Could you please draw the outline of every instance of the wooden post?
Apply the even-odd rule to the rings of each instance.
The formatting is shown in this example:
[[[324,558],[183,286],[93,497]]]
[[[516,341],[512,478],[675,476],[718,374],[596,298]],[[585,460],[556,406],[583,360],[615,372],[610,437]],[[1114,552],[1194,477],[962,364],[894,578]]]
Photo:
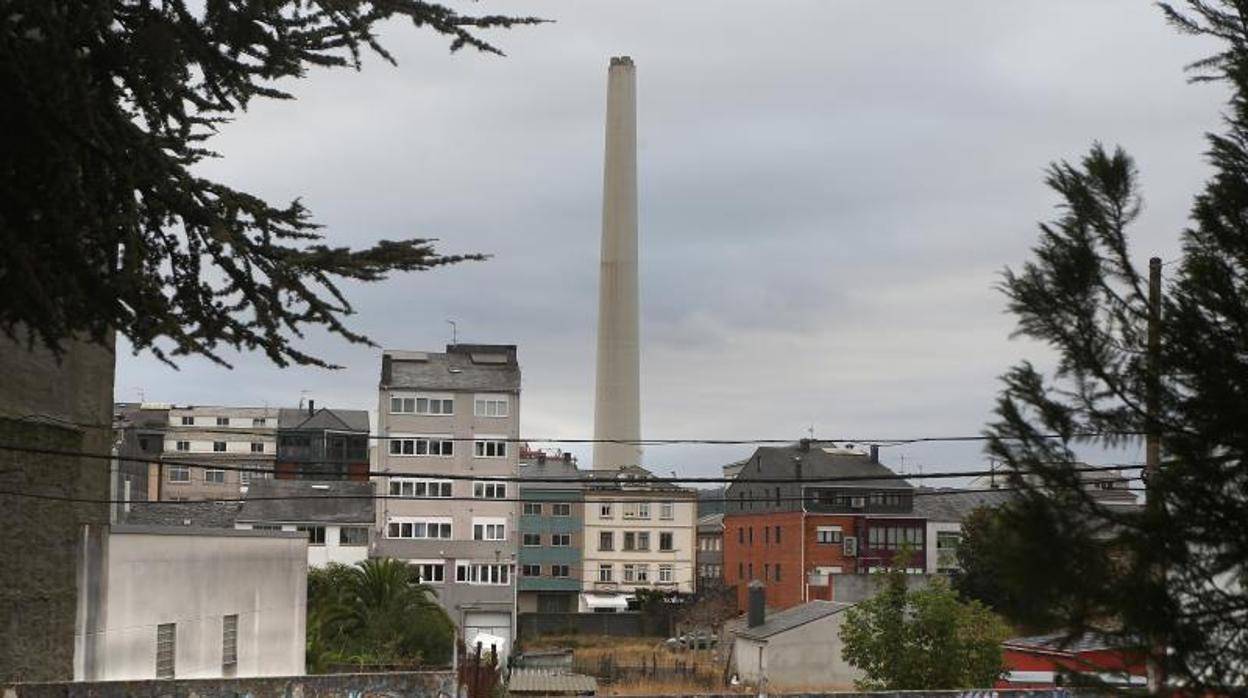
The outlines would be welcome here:
[[[1160,327],[1161,315],[1161,258],[1151,257],[1149,264],[1149,299],[1147,330],[1147,354],[1145,484],[1146,506],[1151,514],[1156,515],[1162,506],[1161,498],[1155,495],[1154,488],[1160,473],[1161,461],[1160,399],[1161,385],[1160,355],[1161,351]],[[1164,662],[1167,650],[1166,637],[1152,637],[1150,641],[1148,664],[1148,688],[1150,693],[1155,695],[1161,692],[1165,683]],[[1164,588],[1166,571],[1163,564],[1158,564],[1154,573]]]

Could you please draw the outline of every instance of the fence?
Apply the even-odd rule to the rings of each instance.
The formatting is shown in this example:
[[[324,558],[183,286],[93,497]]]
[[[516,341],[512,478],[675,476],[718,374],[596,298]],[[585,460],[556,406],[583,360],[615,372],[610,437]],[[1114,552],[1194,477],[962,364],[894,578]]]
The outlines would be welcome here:
[[[623,637],[639,637],[647,635],[642,614],[634,612],[606,613],[552,613],[541,612],[518,614],[518,634],[521,639],[530,639],[544,635],[565,635],[578,634]],[[666,636],[670,628],[663,627],[654,629],[653,635]]]
[[[355,698],[377,698],[399,696],[415,698],[449,698],[455,695],[453,675],[450,671],[432,672],[403,672],[311,675],[307,676],[204,679],[182,679],[88,682],[23,683],[0,685],[0,695],[4,698],[193,698],[197,697],[232,698],[246,696],[250,698],[285,698],[291,696],[306,698],[339,698],[346,695]]]
[[[601,684],[608,685],[621,682],[635,682],[645,680],[661,682],[677,682],[696,685],[708,690],[721,686],[722,682],[716,670],[706,665],[700,666],[691,660],[674,658],[655,653],[648,660],[644,657],[640,657],[640,663],[618,663],[614,656],[606,655],[593,659],[578,660],[574,662],[573,671],[580,673],[595,676]]]

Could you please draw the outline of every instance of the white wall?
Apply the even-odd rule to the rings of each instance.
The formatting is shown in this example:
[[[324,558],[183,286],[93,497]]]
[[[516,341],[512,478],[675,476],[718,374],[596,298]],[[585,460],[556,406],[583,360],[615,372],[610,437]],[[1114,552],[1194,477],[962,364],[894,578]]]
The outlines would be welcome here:
[[[339,563],[350,566],[367,559],[369,546],[365,545],[344,546],[340,544],[340,525],[324,525],[326,532],[325,545],[307,545],[307,561],[309,567],[323,567],[331,563]],[[252,530],[254,525],[250,523],[236,523],[236,530]],[[296,524],[284,524],[282,530],[288,532],[297,532]],[[371,524],[365,523],[353,525],[368,528]],[[306,525],[323,525],[310,523]]]
[[[773,691],[813,691],[852,690],[854,681],[863,677],[863,673],[848,664],[842,657],[843,644],[840,638],[840,629],[845,617],[842,611],[772,636],[761,642],[738,637],[734,645],[734,657],[738,675],[742,682],[756,686],[759,680],[759,648],[762,648],[762,675],[766,680],[766,688]]]
[[[955,532],[961,534],[961,524],[954,522],[940,522],[928,521],[926,527],[926,558],[925,571],[930,574],[936,573],[938,568],[937,561],[937,538],[939,532]]]
[[[232,530],[117,526],[104,536],[98,559],[98,575],[89,576],[87,597],[99,600],[95,607],[79,618],[75,680],[130,680],[155,678],[157,625],[176,623],[176,678],[213,678],[225,676],[283,676],[304,674],[307,555],[305,538],[283,533],[244,532]],[[222,627],[224,615],[238,614],[237,666],[227,673],[222,666]]]

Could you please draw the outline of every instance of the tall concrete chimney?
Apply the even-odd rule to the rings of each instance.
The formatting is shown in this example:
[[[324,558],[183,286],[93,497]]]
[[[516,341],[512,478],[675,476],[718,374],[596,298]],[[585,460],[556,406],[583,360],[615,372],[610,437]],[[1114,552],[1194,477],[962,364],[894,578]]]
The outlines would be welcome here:
[[[604,441],[640,441],[637,203],[635,70],[631,57],[611,58],[608,76],[600,276],[595,414],[593,469],[612,469],[627,465],[641,465],[641,447],[635,443],[601,443]]]

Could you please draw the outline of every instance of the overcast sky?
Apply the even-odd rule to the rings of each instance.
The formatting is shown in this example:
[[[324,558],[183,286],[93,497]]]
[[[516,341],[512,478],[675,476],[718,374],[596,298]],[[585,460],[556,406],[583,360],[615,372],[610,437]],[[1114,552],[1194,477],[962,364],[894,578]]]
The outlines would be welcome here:
[[[1022,264],[1056,201],[1042,184],[1043,168],[1055,159],[1080,157],[1095,140],[1128,148],[1141,170],[1147,207],[1134,236],[1138,255],[1174,258],[1191,199],[1206,175],[1203,133],[1218,125],[1224,90],[1187,84],[1182,68],[1210,47],[1170,30],[1153,4],[1139,0],[722,2],[545,1],[468,4],[465,11],[532,13],[556,23],[490,34],[507,58],[462,51],[452,56],[431,33],[394,23],[382,33],[399,67],[369,57],[362,72],[316,70],[290,87],[298,101],[255,103],[212,143],[224,157],[202,167],[203,173],[277,203],[301,196],[333,244],[366,245],[383,238],[437,237],[443,252],[486,252],[493,259],[347,288],[358,314],[352,323],[383,347],[441,351],[456,320],[461,341],[516,343],[523,371],[522,434],[531,437],[585,438],[591,435],[605,85],[609,56],[630,54],[638,65],[643,435],[648,438],[799,438],[883,438],[980,433],[990,416],[1000,373],[1023,357],[1044,358],[1043,349],[1008,337],[1014,325],[995,286],[1002,268]],[[347,368],[337,371],[274,368],[260,355],[232,355],[233,371],[186,359],[178,372],[120,347],[115,397],[180,403],[294,406],[304,394],[327,406],[376,410],[381,350],[312,336],[306,348]],[[750,447],[648,448],[647,464],[661,474],[709,475]],[[930,471],[983,466],[979,444],[889,448],[885,463]]]

